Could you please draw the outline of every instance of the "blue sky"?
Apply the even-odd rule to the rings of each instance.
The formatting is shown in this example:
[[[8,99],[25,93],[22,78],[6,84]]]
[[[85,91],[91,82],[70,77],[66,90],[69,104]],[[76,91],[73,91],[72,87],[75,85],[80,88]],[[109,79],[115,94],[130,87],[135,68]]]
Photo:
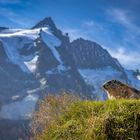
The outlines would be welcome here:
[[[0,0],[0,26],[16,27],[25,28],[31,27],[37,23],[37,22],[45,17],[50,16],[53,18],[56,24],[61,30],[65,32],[69,32],[71,40],[81,37],[95,41],[102,45],[103,47],[108,49],[108,50],[114,57],[118,58],[122,65],[129,69],[135,68],[133,69],[140,68],[140,59],[139,55],[140,51],[140,11],[139,13],[140,1],[138,0]]]

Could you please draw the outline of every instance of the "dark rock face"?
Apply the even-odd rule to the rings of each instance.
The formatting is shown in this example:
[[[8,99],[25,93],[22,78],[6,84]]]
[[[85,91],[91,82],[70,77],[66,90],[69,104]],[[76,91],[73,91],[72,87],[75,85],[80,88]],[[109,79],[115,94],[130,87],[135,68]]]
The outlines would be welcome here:
[[[36,87],[37,86],[39,86],[38,82],[32,74],[30,75],[25,73],[16,65],[10,62],[9,58],[7,56],[3,46],[2,42],[0,42],[0,103],[4,105],[5,104],[12,102],[12,96],[20,95],[21,96],[20,99],[26,96],[27,94],[27,90],[29,90]]]
[[[49,48],[43,41],[41,38],[41,37],[36,40],[38,48],[40,48],[39,51],[39,56],[37,66],[37,71],[45,74],[47,70],[50,70],[56,67],[58,67],[56,66],[60,64],[59,63],[55,57],[54,58],[53,54]]]
[[[119,70],[120,72],[123,69],[121,65],[115,62],[117,61],[113,58],[111,56],[107,51],[108,50],[103,49],[100,45],[94,42],[82,39],[81,37],[80,39],[74,40],[71,44],[71,51],[70,51],[74,59],[75,65],[77,65],[78,68],[100,68],[110,66],[115,69]]]
[[[51,27],[51,29],[52,31],[57,30],[56,26],[53,21],[51,17],[47,17],[45,18],[35,25],[32,29],[46,27]]]

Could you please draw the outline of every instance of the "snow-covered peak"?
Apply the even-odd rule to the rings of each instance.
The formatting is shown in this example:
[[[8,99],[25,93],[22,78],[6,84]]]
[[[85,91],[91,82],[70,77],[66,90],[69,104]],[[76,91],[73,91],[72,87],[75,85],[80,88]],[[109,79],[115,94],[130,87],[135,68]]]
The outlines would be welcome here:
[[[51,48],[53,52],[51,53],[54,53],[55,48],[53,47],[56,47],[60,45],[60,41],[53,35],[49,27],[42,27],[44,28],[26,29],[8,29],[3,32],[0,33],[0,42],[2,43],[6,53],[10,61],[14,64],[18,65],[22,70],[23,71],[29,73],[35,71],[36,65],[38,58],[35,53],[29,53],[28,55],[24,55],[20,53],[21,49],[23,51],[25,51],[24,47],[25,48],[26,46],[26,50],[29,50],[30,50],[31,46],[33,50],[37,47],[36,40],[36,39],[40,37],[40,33],[42,35],[42,39],[46,45],[50,47]],[[57,59],[59,55],[58,55],[57,51],[55,51],[55,54],[57,54]]]
[[[33,27],[33,29],[37,28],[48,27],[52,29],[56,29],[56,26],[51,17],[47,17],[45,18],[38,23]]]

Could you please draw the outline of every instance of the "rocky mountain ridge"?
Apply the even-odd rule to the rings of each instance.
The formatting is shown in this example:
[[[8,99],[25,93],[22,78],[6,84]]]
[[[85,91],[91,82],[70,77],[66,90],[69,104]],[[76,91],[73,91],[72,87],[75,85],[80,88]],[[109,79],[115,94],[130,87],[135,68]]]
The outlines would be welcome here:
[[[53,94],[57,94],[63,91],[71,92],[79,96],[84,99],[102,100],[106,99],[106,94],[101,88],[103,83],[107,80],[117,79],[122,81],[126,83],[131,83],[132,78],[128,78],[128,74],[118,61],[109,54],[107,50],[103,49],[100,45],[94,42],[80,38],[71,42],[70,43],[68,34],[64,35],[56,26],[51,18],[46,18],[41,21],[32,28],[30,29],[3,29],[0,33],[0,90],[1,88],[0,97],[1,109],[0,114],[0,118],[15,120],[20,119],[28,119],[31,117],[31,113],[35,106],[38,100],[41,99],[49,93]]]

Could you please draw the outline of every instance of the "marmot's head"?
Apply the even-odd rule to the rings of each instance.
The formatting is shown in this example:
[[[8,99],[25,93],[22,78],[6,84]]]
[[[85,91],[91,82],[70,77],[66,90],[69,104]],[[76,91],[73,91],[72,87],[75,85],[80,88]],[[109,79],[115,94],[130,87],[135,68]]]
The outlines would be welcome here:
[[[119,89],[120,91],[119,86],[120,88],[123,84],[119,81],[117,80],[113,80],[109,81],[102,85],[104,86],[102,86],[103,88],[107,93],[109,99],[112,99],[118,97],[116,98],[120,98],[120,93]]]
[[[109,81],[103,84],[103,86],[102,86],[104,90],[108,90],[113,88],[114,89],[119,88],[117,87],[122,85],[122,83],[120,81],[116,80],[112,80],[110,81]]]
[[[109,81],[102,85],[104,86],[102,86],[103,88],[107,93],[109,99],[118,98],[140,98],[140,91],[134,88],[122,83],[123,82],[121,82],[117,80],[113,80]]]

